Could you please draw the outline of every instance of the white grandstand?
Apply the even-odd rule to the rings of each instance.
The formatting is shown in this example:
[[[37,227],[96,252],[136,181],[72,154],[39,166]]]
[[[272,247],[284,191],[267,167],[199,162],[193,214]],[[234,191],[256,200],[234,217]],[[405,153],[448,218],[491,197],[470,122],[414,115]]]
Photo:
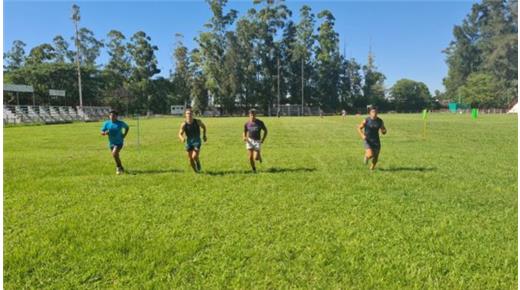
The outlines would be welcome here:
[[[519,109],[518,104],[517,102],[508,112],[509,113],[514,113],[518,114]]]
[[[111,108],[109,107],[88,106],[78,107],[74,108],[70,106],[35,106],[36,103],[33,86],[21,84],[4,84],[4,102],[5,102],[5,92],[9,93],[15,97],[17,105],[7,105],[4,103],[3,114],[4,125],[9,124],[24,124],[39,123],[44,124],[67,123],[75,121],[98,121],[107,118]],[[19,94],[32,94],[32,105],[20,105],[20,101]],[[50,89],[48,95],[58,97],[65,97],[65,90],[60,90]]]
[[[75,109],[69,106],[14,106],[4,105],[3,110],[3,116],[4,124],[27,124],[38,123],[45,124],[68,123],[75,121],[98,121],[107,118],[110,111],[110,107],[99,107],[89,106]]]
[[[108,117],[109,113],[111,109],[110,107],[105,107],[87,106],[79,107],[78,105],[77,110],[77,114],[79,119],[85,121],[98,121]]]

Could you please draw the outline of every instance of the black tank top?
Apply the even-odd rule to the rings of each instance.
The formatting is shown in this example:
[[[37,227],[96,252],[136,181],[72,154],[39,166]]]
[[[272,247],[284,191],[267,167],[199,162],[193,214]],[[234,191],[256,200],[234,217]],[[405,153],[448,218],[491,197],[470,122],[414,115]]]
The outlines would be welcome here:
[[[372,119],[369,117],[365,119],[365,124],[364,131],[366,136],[366,140],[372,142],[378,143],[380,142],[379,133],[380,128],[383,127],[383,121],[378,116],[376,119]]]
[[[184,131],[189,140],[190,139],[200,138],[200,127],[197,119],[193,119],[193,121],[190,125],[186,120],[184,123]]]

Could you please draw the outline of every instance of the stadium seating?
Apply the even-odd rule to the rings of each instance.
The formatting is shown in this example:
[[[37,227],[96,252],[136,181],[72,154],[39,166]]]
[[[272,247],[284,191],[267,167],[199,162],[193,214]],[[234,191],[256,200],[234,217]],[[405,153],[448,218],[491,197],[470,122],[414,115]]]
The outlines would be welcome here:
[[[84,121],[98,121],[107,118],[110,111],[110,107],[94,107],[92,106],[80,108],[78,106],[77,111],[72,107],[68,106],[12,106],[4,105],[3,110],[3,115],[4,125],[8,124],[37,123],[49,124],[58,123],[65,123],[79,120]]]
[[[7,124],[11,124],[20,123],[22,122],[20,117],[16,115],[12,109],[5,106],[4,105],[3,111],[3,115],[4,125]]]
[[[61,106],[57,108],[60,114],[64,118],[69,121],[79,120],[77,113],[72,107]]]
[[[78,115],[81,120],[88,121],[97,121],[107,117],[110,111],[110,107],[95,107],[89,106],[79,107],[78,105],[77,109]]]
[[[62,116],[59,112],[59,108],[57,107],[50,106],[49,108],[48,106],[50,117],[51,117],[55,120],[59,121],[60,122],[71,122],[64,117],[66,116]]]
[[[25,106],[27,107],[22,107],[22,108],[24,112],[26,111],[29,118],[37,123],[45,123],[45,119],[39,115],[39,111],[38,107],[34,106]]]
[[[54,118],[51,114],[49,107],[44,106],[40,106],[36,108],[33,108],[38,111],[40,118],[42,118],[44,122],[44,123],[49,124],[54,123],[58,123],[61,121],[58,119]]]
[[[20,118],[20,122],[23,123],[31,123],[36,122],[34,119],[34,121],[29,117],[28,112],[26,107],[19,106],[15,106],[13,109],[14,114]]]

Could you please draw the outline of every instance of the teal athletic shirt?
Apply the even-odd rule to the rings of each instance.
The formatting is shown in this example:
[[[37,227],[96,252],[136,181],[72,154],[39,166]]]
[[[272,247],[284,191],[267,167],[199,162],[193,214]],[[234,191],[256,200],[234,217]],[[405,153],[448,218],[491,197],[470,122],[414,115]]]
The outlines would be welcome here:
[[[123,145],[124,141],[122,130],[124,129],[128,129],[129,127],[125,122],[118,120],[114,122],[110,121],[112,120],[107,120],[103,125],[102,129],[100,130],[103,132],[108,132],[109,136],[109,141],[110,145]]]

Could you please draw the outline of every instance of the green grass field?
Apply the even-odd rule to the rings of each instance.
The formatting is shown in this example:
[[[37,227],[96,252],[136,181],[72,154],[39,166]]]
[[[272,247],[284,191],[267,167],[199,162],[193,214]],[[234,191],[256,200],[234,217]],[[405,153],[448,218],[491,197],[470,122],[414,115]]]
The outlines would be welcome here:
[[[518,280],[517,237],[517,116],[481,115],[475,122],[467,115],[431,114],[427,135],[423,138],[423,122],[420,115],[381,115],[389,131],[382,139],[382,149],[378,171],[371,172],[362,164],[363,145],[355,129],[362,117],[263,118],[270,131],[264,147],[264,161],[256,175],[251,174],[241,135],[245,118],[206,118],[209,142],[203,146],[201,157],[204,173],[197,175],[190,170],[182,145],[176,137],[181,118],[141,120],[141,148],[137,148],[136,120],[127,120],[131,127],[121,158],[129,174],[117,177],[106,139],[98,135],[101,123],[82,123],[46,126],[4,128],[4,288],[9,289],[36,288],[70,289],[75,288],[243,288],[329,288],[396,289],[400,288],[487,289],[516,289]]]

